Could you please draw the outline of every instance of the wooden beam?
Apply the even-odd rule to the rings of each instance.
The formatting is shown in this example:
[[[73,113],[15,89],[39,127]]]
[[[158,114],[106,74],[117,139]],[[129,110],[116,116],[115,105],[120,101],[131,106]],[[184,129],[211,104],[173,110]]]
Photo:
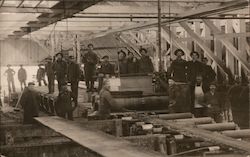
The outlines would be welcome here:
[[[21,7],[25,0],[21,0],[21,1],[17,7],[17,8]]]
[[[196,42],[204,51],[208,56],[216,62],[221,69],[225,72],[227,71],[226,68],[220,59],[216,56],[215,55],[211,50],[204,42],[200,37],[200,36],[193,32],[193,30],[188,26],[186,22],[180,22],[179,25],[180,23],[180,27],[181,25],[184,29]]]
[[[0,7],[2,7],[5,1],[6,0],[1,0],[0,5]]]
[[[246,72],[250,72],[250,66],[248,62],[247,63],[246,58],[244,58],[228,39],[219,38],[219,39],[223,45],[225,45],[229,52],[231,52],[232,55],[241,62],[242,66],[248,71]],[[222,34],[222,32],[214,25],[212,21],[208,20],[203,20],[206,25],[210,28],[214,35],[215,34]],[[216,39],[216,36],[215,37]]]

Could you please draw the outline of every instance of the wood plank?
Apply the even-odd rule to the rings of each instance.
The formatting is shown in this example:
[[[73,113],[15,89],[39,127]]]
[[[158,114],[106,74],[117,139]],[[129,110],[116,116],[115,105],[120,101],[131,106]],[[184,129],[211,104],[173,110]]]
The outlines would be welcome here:
[[[39,117],[35,118],[35,120],[61,134],[67,137],[86,148],[91,150],[104,157],[138,157],[153,157],[151,156],[158,157],[162,157],[164,156],[159,153],[151,151],[139,150],[141,149],[137,148],[132,144],[127,141],[119,139],[119,140],[113,136],[97,131],[89,129],[88,129],[82,125],[73,121],[69,121],[58,117],[53,116],[55,117]]]
[[[161,124],[177,131],[187,136],[198,137],[206,141],[207,141],[220,145],[228,146],[230,147],[244,151],[247,153],[250,153],[250,143],[245,141],[241,141],[228,137],[216,132],[213,132],[197,128],[185,126],[184,128],[183,125],[177,124],[171,121],[171,122],[158,119],[148,119],[148,122],[155,124]]]

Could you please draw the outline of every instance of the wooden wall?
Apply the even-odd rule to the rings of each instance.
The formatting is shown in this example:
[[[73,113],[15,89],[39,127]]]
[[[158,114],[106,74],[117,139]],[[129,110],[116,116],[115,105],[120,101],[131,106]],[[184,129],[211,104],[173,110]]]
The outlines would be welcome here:
[[[1,66],[4,66],[8,64],[15,65],[23,64],[24,65],[35,65],[40,61],[46,57],[48,56],[48,55],[45,50],[36,43],[32,41],[23,39],[16,40],[12,39],[10,40],[8,40],[0,41],[0,61]]]

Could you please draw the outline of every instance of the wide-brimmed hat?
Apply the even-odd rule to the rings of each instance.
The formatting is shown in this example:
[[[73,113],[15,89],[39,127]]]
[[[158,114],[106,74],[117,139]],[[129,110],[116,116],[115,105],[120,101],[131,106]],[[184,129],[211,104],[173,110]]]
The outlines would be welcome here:
[[[110,56],[106,55],[101,58],[104,59],[106,58],[109,59],[109,57]]]

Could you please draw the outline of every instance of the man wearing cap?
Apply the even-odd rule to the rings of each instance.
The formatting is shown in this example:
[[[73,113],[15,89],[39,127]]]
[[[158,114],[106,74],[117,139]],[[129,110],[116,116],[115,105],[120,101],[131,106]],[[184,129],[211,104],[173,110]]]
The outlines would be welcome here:
[[[54,84],[55,76],[53,66],[52,57],[50,57],[46,58],[46,60],[45,70],[48,80],[48,86],[49,94],[55,93],[54,92]]]
[[[88,44],[88,52],[83,55],[83,59],[85,75],[85,80],[87,88],[87,91],[92,91],[94,88],[94,78],[96,67],[97,62],[98,64],[98,56],[94,53],[93,48],[94,50],[93,44]]]
[[[101,64],[101,66],[99,70],[98,79],[99,79],[98,82],[99,82],[98,91],[100,91],[102,87],[103,81],[104,78],[108,78],[112,75],[114,75],[114,69],[113,65],[109,62],[109,56],[106,55],[102,57],[102,61],[103,60]]]
[[[187,63],[183,58],[182,60],[182,55],[183,57],[184,53],[181,49],[177,49],[174,53],[176,57],[176,59],[172,62],[168,71],[168,75],[170,79],[171,78],[176,82],[187,82]]]
[[[43,81],[45,86],[47,86],[47,83],[45,79],[45,70],[42,66],[42,64],[39,64],[38,67],[39,67],[37,71],[37,75],[36,75],[39,86],[41,86],[41,81]]]
[[[128,68],[128,72],[129,74],[133,74],[138,73],[139,69],[138,71],[138,59],[135,57],[134,56],[133,52],[129,51],[128,50],[127,64]]]
[[[56,60],[53,65],[53,67],[55,74],[58,84],[58,91],[60,91],[63,83],[64,84],[66,83],[67,73],[67,64],[63,59],[63,54],[61,53],[57,53],[56,56]]]
[[[33,119],[34,117],[38,117],[40,101],[39,95],[34,90],[34,85],[36,85],[32,82],[29,82],[28,85],[28,87],[24,89],[23,93],[20,100],[20,103],[22,107],[24,112],[23,113],[23,123],[26,124],[31,124],[35,122]]]
[[[12,91],[15,92],[15,86],[14,79],[15,71],[10,67],[12,66],[8,64],[7,67],[9,68],[5,71],[5,75],[7,75],[7,79],[8,87],[9,92],[11,92],[11,88],[12,86]]]
[[[212,68],[208,63],[208,59],[205,57],[201,59],[203,60],[202,61],[204,65],[203,74],[203,83],[205,88],[205,92],[209,91],[209,87],[210,83],[214,81],[216,76],[216,74],[214,70]]]
[[[141,55],[142,55],[140,60],[139,61],[139,73],[153,73],[154,71],[153,63],[152,62],[150,58],[146,49],[142,48],[140,50]]]
[[[80,75],[80,68],[79,64],[77,64],[75,59],[74,56],[69,56],[68,73],[67,71],[68,81],[71,85],[71,89],[73,96],[73,100],[76,105],[77,105],[78,93],[78,87]]]
[[[21,89],[21,90],[25,89],[23,88],[26,87],[26,83],[27,75],[26,71],[23,67],[23,65],[20,65],[20,69],[18,71],[18,79],[20,83]]]

